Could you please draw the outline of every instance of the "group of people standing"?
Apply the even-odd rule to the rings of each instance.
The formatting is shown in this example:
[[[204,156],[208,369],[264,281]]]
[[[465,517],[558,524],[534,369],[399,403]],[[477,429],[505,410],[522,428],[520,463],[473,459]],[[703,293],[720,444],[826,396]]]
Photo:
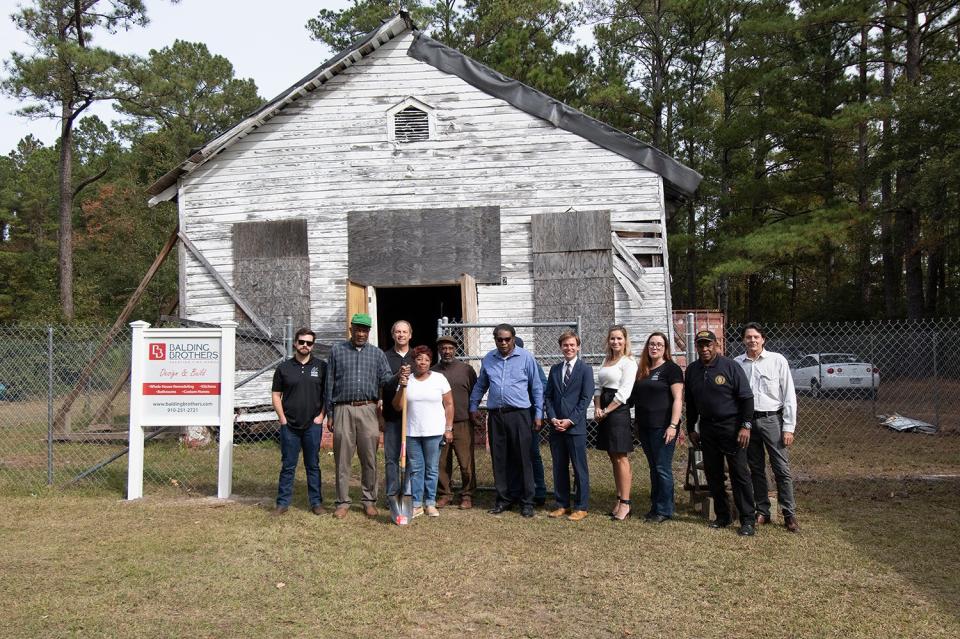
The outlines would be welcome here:
[[[367,314],[352,317],[350,339],[334,345],[327,363],[311,356],[314,334],[308,329],[299,330],[295,338],[296,354],[275,371],[272,401],[280,419],[282,464],[275,512],[282,515],[289,507],[298,455],[302,451],[312,512],[323,514],[317,454],[323,422],[333,434],[336,469],[336,518],[346,517],[351,505],[348,487],[354,453],[360,457],[363,510],[368,517],[378,515],[376,453],[381,430],[384,438],[385,487],[388,500],[403,491],[398,470],[404,403],[407,421],[407,454],[414,515],[440,516],[439,510],[453,503],[450,479],[455,455],[463,482],[459,508],[472,509],[476,481],[473,435],[481,421],[480,404],[486,396],[487,428],[496,495],[489,513],[499,515],[519,505],[523,517],[532,517],[545,492],[539,442],[541,428],[549,431],[555,503],[548,516],[578,521],[588,516],[590,487],[587,453],[587,412],[592,401],[597,425],[597,446],[609,454],[618,497],[608,516],[618,522],[633,515],[631,455],[638,440],[649,466],[651,499],[645,520],[661,524],[674,516],[673,454],[682,441],[681,418],[686,405],[686,431],[692,446],[702,451],[704,469],[716,516],[709,526],[722,529],[733,522],[724,484],[728,467],[742,536],[754,535],[756,525],[772,522],[765,469],[768,455],[777,482],[777,496],[787,530],[799,532],[788,455],[796,423],[796,396],[786,359],[764,349],[765,339],[761,325],[749,322],[740,334],[747,352],[733,360],[722,355],[711,330],[696,333],[697,360],[684,371],[672,359],[668,336],[662,332],[650,333],[638,358],[633,357],[627,328],[616,324],[607,331],[605,360],[597,372],[598,393],[593,368],[580,357],[581,340],[575,331],[564,331],[557,340],[563,359],[546,375],[508,323],[499,325],[492,331],[496,347],[484,356],[478,371],[455,357],[456,342],[449,336],[438,337],[439,362],[433,366],[433,352],[427,345],[410,349],[411,325],[401,320],[392,326],[393,348],[385,353],[367,342],[372,321]]]

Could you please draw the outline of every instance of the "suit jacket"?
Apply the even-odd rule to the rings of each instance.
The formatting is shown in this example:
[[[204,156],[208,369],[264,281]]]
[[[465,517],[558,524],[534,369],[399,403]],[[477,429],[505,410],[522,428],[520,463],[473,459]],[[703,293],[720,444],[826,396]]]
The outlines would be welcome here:
[[[588,406],[593,399],[595,387],[592,368],[578,356],[565,389],[562,380],[565,361],[551,367],[544,395],[545,407],[545,414],[548,420],[553,418],[564,419],[570,419],[573,423],[573,427],[563,432],[573,435],[586,435],[586,415]]]

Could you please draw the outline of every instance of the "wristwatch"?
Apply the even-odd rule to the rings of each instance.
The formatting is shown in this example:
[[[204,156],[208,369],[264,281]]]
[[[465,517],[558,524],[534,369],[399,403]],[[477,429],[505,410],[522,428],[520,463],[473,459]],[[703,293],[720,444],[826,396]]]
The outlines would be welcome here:
[[[748,421],[744,421],[742,425],[742,428],[748,430],[748,431],[752,429],[752,423]]]

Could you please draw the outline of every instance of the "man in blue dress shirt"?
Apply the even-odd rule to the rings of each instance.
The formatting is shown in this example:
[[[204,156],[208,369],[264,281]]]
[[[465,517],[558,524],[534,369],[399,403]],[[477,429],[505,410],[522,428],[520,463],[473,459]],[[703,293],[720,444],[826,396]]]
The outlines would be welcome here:
[[[531,353],[516,345],[514,327],[508,324],[500,324],[493,331],[496,347],[484,356],[477,382],[470,396],[470,410],[475,419],[479,419],[480,400],[487,394],[488,430],[496,493],[496,504],[488,511],[492,514],[499,514],[511,509],[510,479],[510,468],[519,468],[522,480],[521,515],[528,518],[534,517],[534,498],[535,488],[530,450],[534,429],[539,430],[542,424],[543,388],[537,364]]]

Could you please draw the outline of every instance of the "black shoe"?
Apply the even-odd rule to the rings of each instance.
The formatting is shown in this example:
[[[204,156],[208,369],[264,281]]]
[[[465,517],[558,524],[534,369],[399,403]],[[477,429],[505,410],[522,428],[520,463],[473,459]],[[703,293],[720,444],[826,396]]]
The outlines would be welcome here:
[[[498,503],[488,510],[488,514],[499,515],[512,509],[512,505],[508,503]]]
[[[535,497],[534,500],[534,505],[538,507],[540,507],[544,506],[546,502],[546,498],[544,497]]]
[[[648,522],[652,521],[657,515],[654,511],[650,511],[644,515],[644,520]]]
[[[720,529],[728,527],[731,523],[729,521],[715,520],[709,523],[709,528],[714,529]]]
[[[533,518],[535,515],[534,507],[530,505],[526,505],[522,507],[521,516],[525,518]]]
[[[647,519],[648,522],[653,523],[659,524],[670,520],[670,517],[658,514]]]
[[[755,529],[754,525],[750,524],[742,524],[738,531],[738,536],[755,536]]]

